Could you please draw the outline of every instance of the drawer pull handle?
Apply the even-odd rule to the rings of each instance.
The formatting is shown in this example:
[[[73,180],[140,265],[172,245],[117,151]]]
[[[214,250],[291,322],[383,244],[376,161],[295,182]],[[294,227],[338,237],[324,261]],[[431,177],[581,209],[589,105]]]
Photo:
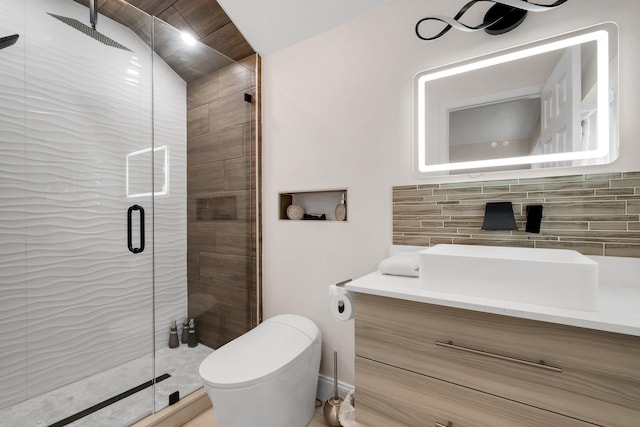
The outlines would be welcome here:
[[[548,365],[542,360],[538,362],[533,362],[526,360],[496,354],[461,346],[457,345],[454,345],[452,341],[444,342],[439,341],[435,341],[435,345],[439,346],[467,352],[471,353],[503,360],[521,364],[533,367],[540,368],[552,371],[562,373],[562,368],[557,367]]]
[[[452,427],[453,424],[450,420],[446,425],[438,422],[435,422],[434,426],[437,427]]]

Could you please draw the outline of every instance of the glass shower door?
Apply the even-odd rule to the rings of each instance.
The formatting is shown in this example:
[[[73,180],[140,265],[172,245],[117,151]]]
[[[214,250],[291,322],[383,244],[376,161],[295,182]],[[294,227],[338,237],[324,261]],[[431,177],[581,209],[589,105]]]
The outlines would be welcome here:
[[[0,90],[10,95],[0,102],[0,135],[1,143],[0,207],[2,211],[0,313],[0,416],[11,425],[126,425],[153,411],[153,245],[154,149],[153,144],[151,18],[136,10],[135,29],[101,15],[95,32],[90,29],[88,7],[71,0],[0,0],[0,38],[5,32],[21,34],[16,44],[0,51]],[[127,403],[113,398],[130,393]],[[123,8],[126,3],[113,0],[110,5]]]
[[[20,37],[24,37],[24,0],[16,1],[13,6],[4,0],[0,2],[0,37],[5,41],[0,44],[0,124],[0,304],[0,376],[0,410],[26,399],[27,394],[26,371],[26,294],[25,261],[25,163],[24,152],[25,148],[24,45]],[[17,37],[12,45],[8,40]]]

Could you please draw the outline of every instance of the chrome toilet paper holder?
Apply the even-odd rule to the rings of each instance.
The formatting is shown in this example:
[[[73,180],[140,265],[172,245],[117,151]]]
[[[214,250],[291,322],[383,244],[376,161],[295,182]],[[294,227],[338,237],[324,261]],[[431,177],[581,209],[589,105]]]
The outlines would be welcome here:
[[[343,287],[348,283],[353,280],[351,279],[347,279],[345,280],[335,284],[335,286],[339,287]]]

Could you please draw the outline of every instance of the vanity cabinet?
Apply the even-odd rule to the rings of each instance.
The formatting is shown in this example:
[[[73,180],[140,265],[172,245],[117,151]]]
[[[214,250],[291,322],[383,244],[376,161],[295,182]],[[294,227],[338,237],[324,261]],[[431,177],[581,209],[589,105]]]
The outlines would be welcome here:
[[[356,357],[357,393],[357,420],[367,427],[384,426],[414,426],[445,427],[451,422],[451,427],[536,427],[549,426],[586,427],[594,425],[464,387],[360,357]]]
[[[594,425],[627,427],[640,425],[640,337],[575,327],[360,293],[356,293],[355,324],[357,419],[368,427],[385,426],[450,426],[583,426]]]

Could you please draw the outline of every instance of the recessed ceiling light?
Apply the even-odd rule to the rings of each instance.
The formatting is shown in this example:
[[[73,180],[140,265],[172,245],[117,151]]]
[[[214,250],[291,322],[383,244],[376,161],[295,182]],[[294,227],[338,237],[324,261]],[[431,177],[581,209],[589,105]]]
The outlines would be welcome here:
[[[190,46],[195,44],[197,40],[194,37],[194,36],[186,32],[182,31],[181,34],[181,36],[184,42],[188,45],[190,45]]]

